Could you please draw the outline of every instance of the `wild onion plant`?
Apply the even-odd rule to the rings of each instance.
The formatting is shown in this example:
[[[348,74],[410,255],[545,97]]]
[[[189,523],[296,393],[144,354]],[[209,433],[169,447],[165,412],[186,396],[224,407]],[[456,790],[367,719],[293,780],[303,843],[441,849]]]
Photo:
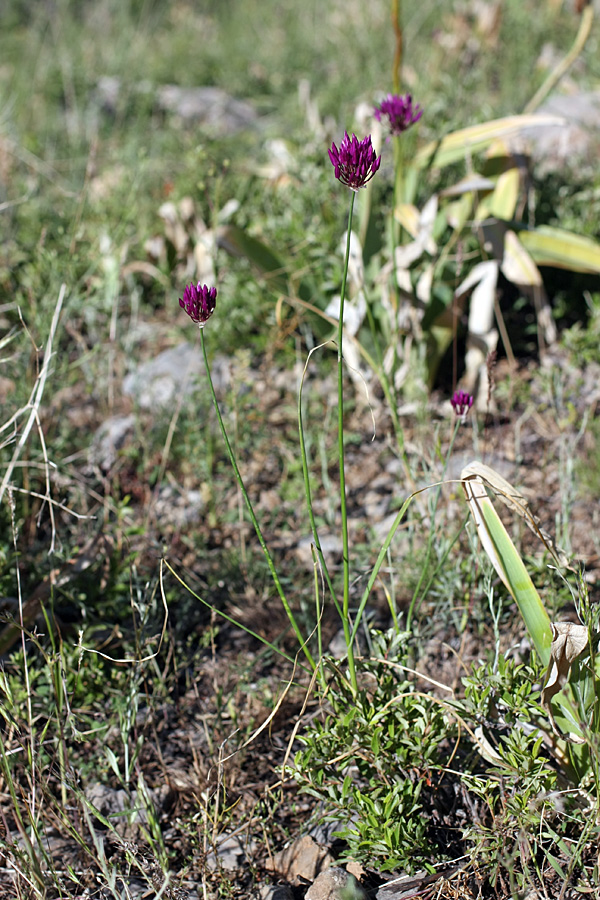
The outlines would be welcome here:
[[[300,389],[298,411],[300,444],[307,508],[313,535],[315,551],[334,605],[341,618],[346,648],[348,672],[352,693],[356,695],[358,687],[354,656],[354,647],[357,631],[372,588],[393,537],[412,498],[408,498],[402,507],[383,546],[354,618],[350,609],[350,556],[345,471],[344,416],[344,305],[346,294],[355,197],[358,191],[366,186],[380,169],[381,157],[376,154],[370,135],[361,140],[346,132],[339,146],[332,144],[329,154],[336,179],[350,190],[350,199],[345,258],[337,330],[337,414],[339,493],[343,555],[343,568],[341,592],[336,589],[324,556],[313,511],[311,487],[302,412],[302,394]],[[290,623],[310,668],[316,670],[318,663],[309,647],[309,635],[303,635],[285,591],[256,516],[227,433],[212,381],[204,334],[204,326],[215,311],[217,292],[216,287],[199,284],[186,286],[180,305],[200,329],[201,344],[210,390],[224,443],[251,520],[262,548],[275,586]],[[317,615],[318,645],[320,649],[320,616]]]

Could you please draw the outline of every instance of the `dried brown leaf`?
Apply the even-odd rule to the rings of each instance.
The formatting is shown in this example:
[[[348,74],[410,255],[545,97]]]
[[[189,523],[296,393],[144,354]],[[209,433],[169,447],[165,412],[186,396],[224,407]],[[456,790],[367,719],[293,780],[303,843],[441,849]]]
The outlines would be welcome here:
[[[570,622],[552,623],[552,633],[553,637],[550,652],[551,656],[548,670],[546,683],[542,692],[542,704],[548,705],[553,696],[567,683],[572,663],[578,657],[583,653],[588,643],[588,630],[586,626]]]

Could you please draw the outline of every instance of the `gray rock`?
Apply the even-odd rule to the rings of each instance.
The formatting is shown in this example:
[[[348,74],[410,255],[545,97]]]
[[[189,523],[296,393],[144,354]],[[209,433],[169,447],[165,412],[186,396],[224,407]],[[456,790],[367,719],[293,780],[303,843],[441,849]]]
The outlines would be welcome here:
[[[117,77],[111,76],[102,76],[97,83],[95,93],[97,101],[103,110],[112,114],[116,114],[119,97],[121,90],[121,82]]]
[[[234,98],[218,87],[184,87],[176,85],[153,86],[150,82],[140,82],[124,90],[123,83],[116,77],[106,76],[99,79],[95,92],[96,103],[99,108],[113,116],[117,113],[121,99],[126,92],[143,96],[154,95],[157,109],[177,116],[185,122],[200,123],[213,133],[220,136],[232,134],[254,127],[258,119],[257,111],[249,101]]]
[[[342,830],[344,823],[340,820],[332,821],[321,821],[317,823],[308,831],[308,835],[319,844],[331,846],[335,840],[334,832]],[[341,655],[345,654],[345,642],[344,644]],[[342,640],[343,638],[343,630],[342,632]]]
[[[113,466],[117,458],[118,450],[124,445],[126,438],[135,430],[135,416],[130,414],[126,416],[113,416],[106,420],[95,433],[89,453],[89,460],[92,465],[98,465],[105,473]]]
[[[201,123],[220,135],[233,134],[252,127],[257,120],[257,114],[254,108],[249,102],[235,99],[219,87],[182,87],[174,85],[165,85],[157,89],[157,99],[159,107],[165,111],[175,114],[185,121]]]
[[[263,885],[259,890],[257,894],[257,900],[294,900],[294,896],[290,887],[286,885]]]
[[[125,377],[123,384],[123,393],[134,398],[144,410],[170,407],[177,395],[193,377],[203,373],[204,367],[200,350],[186,342],[162,352],[157,357],[142,364],[134,371]]]
[[[243,840],[236,836],[231,836],[223,835],[219,841],[215,849],[208,854],[206,860],[206,865],[208,869],[213,870],[219,868],[227,870],[235,870],[244,864],[247,854],[251,854],[255,846],[253,841]]]
[[[389,514],[380,520],[370,523],[376,543],[380,545],[385,541],[398,515],[398,509],[394,512]],[[396,542],[406,535],[406,531],[399,527],[396,532],[394,539]]]
[[[142,409],[168,409],[172,407],[180,392],[188,389],[199,377],[204,378],[205,370],[200,347],[184,341],[184,343],[164,351],[153,359],[143,363],[124,378],[123,385],[123,393],[132,397]],[[216,393],[221,394],[226,391],[232,381],[231,362],[230,357],[219,356],[214,358],[211,365],[211,374]]]
[[[538,110],[539,114],[550,114],[564,119],[564,124],[548,125],[525,129],[520,134],[520,138],[525,140],[532,158],[538,165],[538,170],[545,173],[562,169],[565,165],[570,166],[583,162],[594,163],[600,146],[600,90],[567,95],[554,95]],[[514,142],[520,150],[522,141]]]
[[[156,516],[163,524],[168,522],[179,528],[184,528],[199,521],[205,506],[205,501],[201,491],[195,490],[177,490],[171,485],[166,485],[161,488],[156,502],[155,511]]]
[[[355,877],[342,868],[334,866],[321,873],[313,883],[305,895],[305,900],[368,900],[368,896]]]
[[[333,858],[326,847],[319,846],[308,834],[296,839],[290,844],[274,855],[272,859],[267,862],[266,867],[272,871],[294,884],[313,880],[333,863]]]
[[[116,831],[120,835],[132,840],[139,832],[141,826],[147,827],[149,819],[145,799],[139,791],[133,790],[129,793],[123,789],[115,789],[101,783],[93,783],[85,789],[85,797],[102,815],[112,820]],[[161,808],[162,801],[158,791],[147,789],[148,801],[157,809]]]
[[[330,556],[338,557],[342,555],[343,549],[342,541],[339,536],[330,534],[319,535],[319,537],[322,551],[326,559]],[[295,553],[299,558],[307,567],[312,566],[313,560],[311,546],[314,541],[312,534],[300,540],[296,548]]]

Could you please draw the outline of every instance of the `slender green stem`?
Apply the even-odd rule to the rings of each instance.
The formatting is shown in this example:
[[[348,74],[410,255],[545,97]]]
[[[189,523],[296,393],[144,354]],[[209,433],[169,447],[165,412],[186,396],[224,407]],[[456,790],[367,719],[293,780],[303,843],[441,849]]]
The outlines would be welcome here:
[[[461,422],[460,418],[457,418],[444,464],[441,480],[437,488],[434,498],[428,540],[425,557],[421,566],[421,574],[410,604],[407,616],[406,626],[406,630],[410,631],[413,615],[420,605],[423,598],[420,594],[423,583],[426,577],[432,550],[435,533],[435,516],[439,502],[440,496],[448,465],[452,452],[455,441]],[[432,583],[429,579],[428,586]],[[416,601],[419,600],[418,607]]]
[[[354,659],[354,651],[349,618],[349,583],[350,585],[348,523],[346,497],[344,440],[343,374],[343,328],[344,306],[350,250],[353,213],[355,197],[355,192],[351,190],[351,197],[349,210],[347,240],[340,303],[338,326],[338,444],[341,520],[343,551],[343,582],[342,621],[347,651],[347,657],[350,680],[354,695],[358,690]]]
[[[318,659],[322,661],[323,655],[321,619],[322,621],[322,612],[320,600],[319,569],[319,560],[315,548],[311,547],[312,551],[314,571],[315,610],[316,620],[318,655]],[[321,677],[323,676],[323,669],[319,666]],[[325,686],[323,679],[322,680],[323,686]]]
[[[322,550],[313,509],[307,453],[303,423],[302,402],[302,392],[304,381],[304,374],[299,388],[298,403],[299,438],[305,493],[307,508],[315,547],[321,567],[335,606],[340,618],[343,617],[342,609],[339,604],[333,584]]]
[[[393,142],[394,170],[394,220],[395,223],[395,212],[401,203],[405,201],[404,188],[404,147],[401,135],[393,135]],[[397,225],[397,231],[402,230]],[[396,240],[399,235],[395,235]]]
[[[394,316],[392,324],[393,341],[396,347],[402,346],[398,326],[399,298],[396,258],[396,249],[401,243],[402,228],[396,217],[396,211],[402,199],[403,191],[403,170],[402,147],[400,136],[395,135],[393,139],[394,181],[393,203],[390,227],[392,274],[391,294],[393,299]],[[398,428],[396,432],[397,440],[400,433],[402,436],[399,448],[406,466],[406,458],[403,433]],[[397,406],[394,402],[393,412],[395,416],[394,425],[397,420]],[[392,372],[396,371],[396,360],[395,358]],[[395,348],[394,354],[398,353]]]
[[[290,623],[298,639],[304,654],[314,671],[316,664],[309,650],[286,597],[280,581],[273,561],[265,541],[239,470],[234,453],[228,438],[214,389],[208,361],[203,329],[200,329],[201,343],[207,377],[214,406],[223,438],[231,464],[248,510],[249,515],[264,553],[276,588]]]

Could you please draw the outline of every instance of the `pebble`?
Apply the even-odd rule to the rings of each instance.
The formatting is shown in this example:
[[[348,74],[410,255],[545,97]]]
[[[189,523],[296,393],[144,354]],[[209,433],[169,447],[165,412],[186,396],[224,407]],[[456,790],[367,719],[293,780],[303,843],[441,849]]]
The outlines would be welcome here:
[[[306,893],[305,900],[368,900],[368,896],[355,877],[341,867],[333,866],[319,875]]]
[[[264,885],[259,890],[257,896],[257,900],[294,900],[294,896],[290,887],[286,885]]]

